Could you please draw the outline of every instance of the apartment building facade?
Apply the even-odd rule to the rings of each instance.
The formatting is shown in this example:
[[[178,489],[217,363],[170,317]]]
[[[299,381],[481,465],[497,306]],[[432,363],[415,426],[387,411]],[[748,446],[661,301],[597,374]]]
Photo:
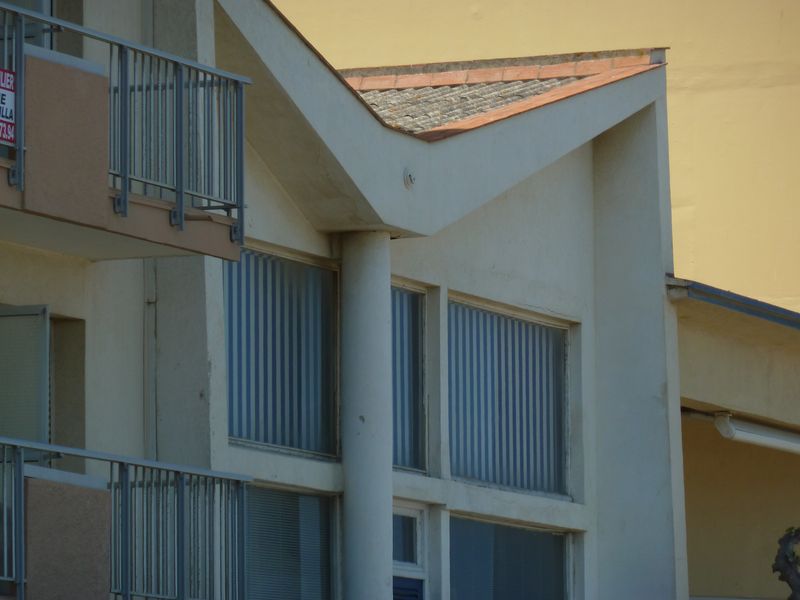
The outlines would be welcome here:
[[[3,485],[3,593],[48,598],[58,589],[81,590],[82,597],[161,598],[516,598],[532,593],[548,598],[686,597],[676,316],[663,281],[672,270],[663,51],[642,50],[336,73],[273,7],[259,0],[121,4],[114,9],[85,1],[24,9],[3,3],[20,106],[6,168],[12,175],[2,197],[0,269]],[[466,92],[443,102],[435,91],[458,84]],[[51,533],[69,522],[61,539]]]

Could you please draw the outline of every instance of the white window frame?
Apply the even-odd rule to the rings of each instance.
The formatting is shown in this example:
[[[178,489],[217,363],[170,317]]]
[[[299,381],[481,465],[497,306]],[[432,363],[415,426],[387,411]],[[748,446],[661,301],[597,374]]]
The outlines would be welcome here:
[[[428,533],[428,517],[426,507],[420,504],[400,501],[395,501],[393,507],[393,515],[414,518],[416,523],[415,534],[415,563],[406,563],[393,560],[393,576],[421,580],[427,589],[428,582],[427,561],[428,547],[427,539]]]
[[[231,436],[227,409],[225,413],[225,426],[227,446],[247,448],[258,452],[304,458],[333,463],[341,462],[341,402],[340,398],[341,336],[341,265],[337,259],[312,255],[264,242],[250,241],[241,248],[247,251],[333,272],[335,279],[333,304],[331,308],[334,328],[332,341],[334,349],[333,365],[333,449],[331,453],[319,452]],[[226,311],[223,318],[227,327],[228,316]],[[227,294],[227,290],[223,287],[223,294]],[[226,371],[230,366],[226,364]],[[227,341],[227,329],[225,335]]]
[[[575,366],[580,363],[573,358],[573,352],[580,352],[580,348],[576,348],[575,339],[577,328],[581,323],[552,315],[547,315],[507,304],[448,289],[447,297],[444,299],[446,311],[451,302],[540,326],[561,329],[565,333],[564,398],[564,460],[563,473],[565,489],[563,493],[555,493],[511,487],[492,482],[452,476],[454,480],[521,494],[543,496],[567,502],[576,502],[575,487],[583,489],[583,485],[576,483],[576,475],[573,471],[573,454],[576,450],[576,441],[573,437],[574,431],[571,423],[581,399],[575,397],[572,387]],[[450,354],[449,347],[447,356],[443,357],[444,365],[449,366]],[[449,328],[449,313],[446,327]]]

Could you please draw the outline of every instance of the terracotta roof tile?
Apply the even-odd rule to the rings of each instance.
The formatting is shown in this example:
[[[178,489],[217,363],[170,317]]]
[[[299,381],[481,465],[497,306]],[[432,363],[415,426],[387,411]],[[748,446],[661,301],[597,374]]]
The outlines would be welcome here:
[[[346,81],[387,126],[429,141],[441,139],[527,111],[658,67],[663,59],[663,51],[629,50],[528,58],[361,69],[340,72]]]

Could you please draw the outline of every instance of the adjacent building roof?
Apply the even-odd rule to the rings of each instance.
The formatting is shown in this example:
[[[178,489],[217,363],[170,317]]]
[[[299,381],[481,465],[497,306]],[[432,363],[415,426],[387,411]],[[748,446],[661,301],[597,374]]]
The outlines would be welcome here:
[[[700,282],[684,279],[676,278],[671,274],[667,274],[667,288],[673,298],[677,299],[686,298],[693,299],[723,307],[727,309],[769,321],[795,329],[800,330],[800,313],[775,305],[708,285]]]
[[[429,141],[440,139],[512,116],[661,66],[665,63],[662,49],[639,49],[523,58],[344,70],[339,73],[387,126]]]

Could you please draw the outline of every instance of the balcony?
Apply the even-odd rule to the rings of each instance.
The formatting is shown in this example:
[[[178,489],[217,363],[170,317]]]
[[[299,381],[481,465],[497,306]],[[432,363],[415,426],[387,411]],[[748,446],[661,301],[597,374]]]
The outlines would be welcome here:
[[[244,477],[51,445],[0,437],[0,598],[54,598],[166,600],[239,600],[244,598],[244,562],[245,540]]]
[[[0,61],[0,170],[6,170],[9,185],[0,184],[0,239],[94,259],[201,254],[236,260],[243,237],[244,187],[243,179],[244,89],[248,79],[57,19],[0,2],[0,26],[3,45]],[[36,46],[46,40],[59,49],[58,39],[66,35],[83,39],[81,57]]]

